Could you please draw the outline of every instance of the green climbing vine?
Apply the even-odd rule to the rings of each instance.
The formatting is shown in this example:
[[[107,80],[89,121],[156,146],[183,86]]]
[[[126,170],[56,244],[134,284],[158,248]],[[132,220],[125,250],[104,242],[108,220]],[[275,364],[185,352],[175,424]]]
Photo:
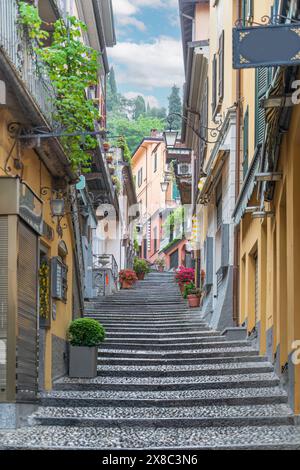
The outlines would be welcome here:
[[[129,163],[131,163],[131,153],[126,140],[125,136],[119,136],[118,140],[116,145],[123,150],[124,160],[125,161]]]
[[[43,23],[39,15],[38,10],[35,6],[28,3],[24,1],[20,1],[18,5],[19,9],[19,18],[18,23],[24,27],[27,33],[29,38],[36,41],[38,45],[42,45],[44,40],[49,37],[49,33],[41,29],[42,23]]]
[[[35,52],[45,65],[55,91],[54,105],[56,110],[54,118],[66,134],[86,132],[93,132],[95,128],[95,122],[100,119],[99,110],[92,100],[87,98],[86,90],[90,87],[97,86],[99,69],[98,52],[82,42],[82,33],[87,30],[86,25],[75,17],[69,16],[66,20],[60,19],[53,24],[53,32],[50,46],[43,46],[43,40],[47,38],[49,34],[41,30],[42,22],[39,16],[37,8],[24,2],[19,2],[20,22],[27,30],[29,38],[36,41],[39,47],[34,47]],[[74,169],[89,170],[91,162],[91,151],[97,147],[97,139],[91,135],[84,136],[76,135],[72,136],[61,137],[61,141]]]

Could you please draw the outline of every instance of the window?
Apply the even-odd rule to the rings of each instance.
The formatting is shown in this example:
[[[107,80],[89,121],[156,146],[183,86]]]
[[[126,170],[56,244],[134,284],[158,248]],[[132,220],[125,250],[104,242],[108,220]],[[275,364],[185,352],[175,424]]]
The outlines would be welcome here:
[[[243,25],[245,26],[248,24],[246,23],[251,23],[253,20],[254,11],[253,6],[254,8],[253,0],[243,0],[242,5],[242,13]]]
[[[271,81],[272,73],[272,69],[265,67],[261,67],[256,70],[256,94],[255,117],[255,141],[256,145],[263,143],[264,138],[265,126],[265,110],[260,107],[260,100],[265,97],[268,88]]]
[[[221,226],[222,222],[222,181],[221,179],[217,186],[216,191],[216,208],[217,224],[217,228],[218,230]]]
[[[219,101],[223,99],[224,95],[224,40],[225,36],[224,31],[223,31],[219,39],[219,49],[218,53],[219,71],[218,95]]]
[[[52,297],[59,300],[66,301],[67,299],[67,291],[68,287],[67,278],[68,269],[66,265],[60,257],[55,257],[51,259],[52,289]]]
[[[244,117],[243,136],[243,177],[244,179],[246,175],[248,170],[249,147],[249,109],[248,106]]]
[[[157,170],[157,153],[155,153],[154,156],[154,172],[158,171]]]
[[[142,184],[143,174],[143,168],[140,168],[138,172],[138,186],[139,188]]]
[[[212,69],[212,112],[214,115],[216,110],[217,104],[217,58],[216,53],[213,58]]]

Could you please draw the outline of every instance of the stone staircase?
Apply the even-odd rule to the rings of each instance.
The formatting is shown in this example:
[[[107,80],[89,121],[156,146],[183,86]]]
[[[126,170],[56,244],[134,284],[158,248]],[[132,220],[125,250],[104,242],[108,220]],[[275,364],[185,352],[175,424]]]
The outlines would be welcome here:
[[[198,311],[188,309],[186,302],[181,297],[171,274],[150,273],[145,281],[138,282],[133,290],[120,292],[113,296],[89,302],[86,306],[86,316],[99,320],[106,327],[107,337],[99,349],[97,378],[91,380],[64,378],[57,382],[52,392],[41,394],[39,410],[32,415],[28,423],[32,426],[0,436],[3,448],[84,449],[300,449],[300,427],[295,424],[294,416],[287,403],[287,397],[270,363],[264,358],[246,341],[229,341],[217,331],[212,331],[202,320]]]

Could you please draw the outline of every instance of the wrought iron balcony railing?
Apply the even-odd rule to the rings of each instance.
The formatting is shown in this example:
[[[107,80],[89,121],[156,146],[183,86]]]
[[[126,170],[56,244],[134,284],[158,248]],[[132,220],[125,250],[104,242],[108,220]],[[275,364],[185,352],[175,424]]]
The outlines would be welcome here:
[[[16,0],[0,0],[0,54],[2,54],[24,89],[30,96],[49,124],[53,126],[53,99],[54,91],[49,78],[42,63],[38,59],[24,33],[22,26],[18,24],[18,6]]]

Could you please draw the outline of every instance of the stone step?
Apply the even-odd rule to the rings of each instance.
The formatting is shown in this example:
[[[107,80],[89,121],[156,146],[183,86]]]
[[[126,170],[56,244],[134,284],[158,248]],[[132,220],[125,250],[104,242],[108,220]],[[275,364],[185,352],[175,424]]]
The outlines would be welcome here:
[[[98,376],[92,379],[74,379],[65,377],[55,383],[55,390],[97,390],[100,386],[102,390],[129,390],[135,391],[174,390],[189,390],[230,389],[244,387],[252,388],[263,387],[272,387],[280,384],[278,377],[273,373],[266,373],[264,374],[255,374],[219,375],[191,377],[187,376],[177,377],[165,377],[161,378],[153,377],[101,377]]]
[[[300,426],[252,426],[250,430],[248,426],[236,427],[222,427],[206,428],[202,427],[198,429],[178,426],[157,428],[153,425],[146,427],[138,426],[133,428],[117,426],[109,427],[90,427],[86,428],[74,427],[39,426],[23,428],[15,432],[8,432],[1,434],[0,445],[1,449],[11,450],[18,449],[46,449],[57,450],[70,449],[74,450],[89,449],[99,450],[118,449],[131,450],[135,449],[154,450],[174,449],[179,450],[238,450],[300,450]]]
[[[108,327],[111,326],[116,326],[120,325],[122,327],[126,326],[131,327],[148,329],[148,327],[153,329],[155,328],[161,331],[167,331],[168,327],[170,329],[187,328],[191,329],[198,328],[196,329],[202,328],[207,331],[207,326],[204,324],[199,322],[195,323],[193,322],[191,323],[187,321],[177,322],[168,322],[162,323],[153,321],[152,323],[148,322],[143,322],[132,320],[124,320],[121,318],[118,320],[102,319],[94,318],[97,320],[104,326]]]
[[[162,331],[162,329],[158,327],[154,327],[149,325],[148,327],[144,325],[138,328],[135,324],[130,325],[120,326],[114,323],[110,324],[111,323],[106,323],[106,330],[112,332],[121,332],[119,333],[126,332],[141,332],[141,334],[147,333],[156,335],[162,332],[166,335],[176,335],[179,333],[185,334],[204,333],[210,333],[214,335],[220,332],[212,330],[208,330],[208,328],[204,326],[198,326],[193,327],[187,326],[180,326],[176,325],[165,327]]]
[[[210,364],[214,365],[219,364],[238,364],[246,362],[266,362],[267,359],[258,355],[251,355],[228,357],[216,357],[190,358],[166,359],[137,358],[133,356],[129,358],[122,354],[120,357],[107,357],[106,355],[100,354],[98,357],[98,364],[117,366],[133,365],[142,366],[156,366],[177,365],[181,366],[186,365],[194,365],[194,366],[206,364]]]
[[[220,339],[223,338],[219,332],[210,330],[202,330],[183,331],[179,328],[177,332],[171,332],[167,333],[163,332],[159,332],[154,330],[149,332],[146,328],[142,330],[135,328],[116,328],[110,327],[106,329],[106,339],[112,339],[110,338],[121,339],[133,338],[142,339],[163,339],[170,340],[174,339],[203,338],[216,338]]]
[[[194,406],[241,405],[285,404],[287,404],[287,395],[285,391],[278,387],[245,388],[206,390],[160,391],[98,391],[54,391],[42,393],[40,397],[40,404],[44,406],[56,406],[60,407],[69,406],[115,406],[119,407],[124,406],[128,406],[143,407],[162,406],[166,407],[187,406]]]
[[[269,363],[263,362],[235,363],[223,364],[181,365],[162,365],[158,368],[157,366],[148,366],[132,365],[128,366],[124,365],[105,365],[100,363],[98,366],[98,376],[105,377],[150,377],[169,377],[190,376],[188,377],[208,375],[248,374],[253,373],[255,374],[273,372],[274,370],[273,366]]]
[[[167,351],[171,351],[174,349],[187,351],[196,349],[201,351],[201,349],[209,350],[210,347],[214,350],[221,348],[236,348],[245,347],[249,346],[249,342],[245,341],[226,341],[226,338],[221,341],[211,341],[211,337],[209,340],[205,342],[200,342],[198,339],[195,344],[195,342],[190,342],[186,343],[182,342],[165,342],[153,341],[147,342],[147,340],[141,340],[141,343],[137,340],[128,340],[127,342],[122,340],[117,341],[117,340],[110,341],[108,340],[101,344],[98,351],[121,348],[126,349],[132,349],[139,348],[144,351],[149,351],[158,350],[162,352]]]
[[[294,424],[294,419],[291,411],[287,405],[232,406],[220,405],[216,407],[172,407],[174,408],[156,407],[145,408],[137,407],[67,407],[63,408],[51,407],[40,407],[37,412],[31,416],[30,423],[34,425],[38,424],[46,426],[80,426],[91,427],[95,426],[108,427],[115,425],[122,426],[145,426],[168,427],[172,426],[193,427],[248,426],[263,426],[268,425],[272,426],[289,425]]]
[[[103,358],[144,359],[158,359],[162,360],[179,359],[188,359],[195,358],[193,359],[212,358],[221,358],[247,356],[253,356],[258,355],[258,352],[254,349],[250,347],[245,348],[233,348],[205,349],[201,350],[197,349],[189,350],[177,350],[161,352],[159,351],[144,351],[137,349],[105,349],[99,350],[98,357]]]
[[[142,337],[135,335],[121,335],[117,336],[108,332],[107,331],[106,338],[106,344],[116,343],[119,345],[127,344],[125,345],[136,344],[141,346],[156,345],[163,345],[192,344],[205,343],[214,341],[219,342],[226,342],[226,338],[221,336],[207,336],[199,334],[197,336],[183,337],[178,334],[172,338],[161,337],[157,335],[153,335],[152,338],[148,336]]]

